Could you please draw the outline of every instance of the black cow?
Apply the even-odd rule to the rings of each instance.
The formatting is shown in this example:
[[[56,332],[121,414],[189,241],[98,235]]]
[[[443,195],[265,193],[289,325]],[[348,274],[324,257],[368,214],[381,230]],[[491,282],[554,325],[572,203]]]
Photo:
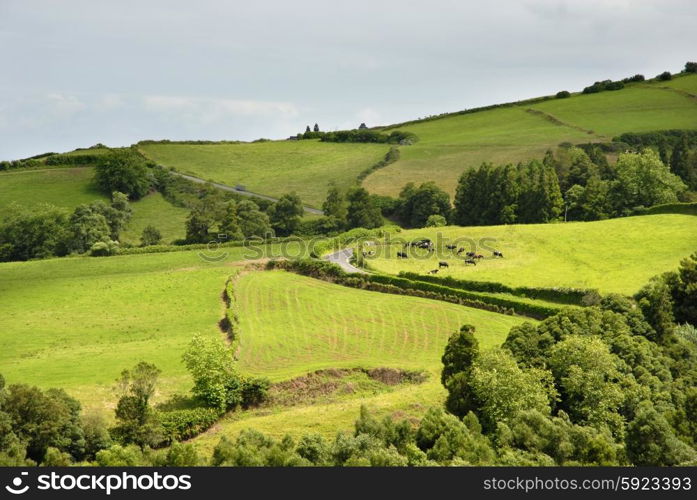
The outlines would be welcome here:
[[[434,275],[438,273],[438,269],[434,269],[430,271],[429,270],[427,274],[430,274]]]
[[[448,268],[449,266],[449,264],[445,261],[440,261],[439,264],[439,268]]]
[[[466,253],[466,256],[471,258],[475,257],[476,253],[471,251]]]
[[[467,259],[464,261],[465,265],[471,264],[476,266],[477,264],[475,260],[471,259]]]
[[[408,258],[408,257],[407,253],[401,252],[397,252],[397,258]]]
[[[466,250],[464,249],[466,248],[461,248],[463,247],[459,248],[458,249],[456,253],[459,255]]]
[[[454,250],[458,247],[455,245],[445,245],[446,249],[450,250]]]
[[[498,257],[503,258],[503,256],[502,252],[498,251],[493,251],[493,255],[494,257]]]

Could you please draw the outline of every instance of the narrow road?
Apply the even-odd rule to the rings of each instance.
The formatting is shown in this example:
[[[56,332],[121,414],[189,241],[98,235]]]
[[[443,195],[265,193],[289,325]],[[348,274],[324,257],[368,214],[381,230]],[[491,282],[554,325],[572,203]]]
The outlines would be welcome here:
[[[236,193],[244,196],[255,197],[275,202],[279,199],[273,197],[240,189],[219,183],[211,182],[205,180],[194,176],[174,171],[171,171],[172,174],[177,175],[193,182],[204,184],[210,184],[215,187],[222,190]],[[305,212],[317,215],[323,215],[323,211],[312,207],[304,206]]]
[[[323,259],[338,265],[345,271],[348,273],[359,273],[366,274],[365,271],[354,266],[350,262],[350,260],[353,255],[353,248],[346,248],[325,256],[324,255]]]

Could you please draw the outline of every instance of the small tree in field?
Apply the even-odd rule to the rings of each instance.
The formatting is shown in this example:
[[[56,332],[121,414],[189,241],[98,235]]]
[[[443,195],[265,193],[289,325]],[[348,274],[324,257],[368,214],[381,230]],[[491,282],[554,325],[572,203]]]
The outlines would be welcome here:
[[[162,239],[162,236],[159,230],[155,227],[151,225],[147,225],[143,230],[141,236],[141,246],[147,246],[156,245],[160,243]]]
[[[445,217],[441,215],[435,214],[430,216],[429,216],[426,222],[425,227],[443,227],[447,225],[447,221]]]
[[[117,382],[117,389],[121,395],[117,405],[115,414],[118,425],[112,429],[112,434],[124,444],[136,444],[142,447],[156,445],[160,441],[158,420],[155,413],[151,407],[150,402],[154,394],[158,377],[161,372],[155,365],[141,361],[132,370],[124,370]]]
[[[319,132],[320,130],[320,129],[317,123],[315,123],[314,128],[313,127],[314,132]]]

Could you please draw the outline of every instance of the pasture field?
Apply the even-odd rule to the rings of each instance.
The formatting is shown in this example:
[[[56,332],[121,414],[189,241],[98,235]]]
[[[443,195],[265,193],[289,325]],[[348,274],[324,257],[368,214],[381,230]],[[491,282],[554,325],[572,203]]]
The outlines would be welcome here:
[[[359,173],[382,159],[390,147],[385,144],[348,144],[324,143],[314,140],[297,141],[273,141],[254,143],[200,145],[182,144],[143,144],[138,147],[147,156],[158,163],[201,178],[233,186],[244,185],[247,190],[276,197],[295,191],[307,206],[320,207],[325,198],[330,181],[344,189],[354,184]]]
[[[30,206],[40,203],[48,203],[67,209],[73,209],[79,205],[97,200],[109,200],[100,192],[91,183],[94,173],[94,169],[89,167],[78,168],[20,169],[0,173],[0,210],[5,209],[11,202],[16,202],[26,206]]]
[[[440,232],[442,246],[460,238],[460,245],[469,249],[472,244],[477,244],[476,251],[486,256],[475,266],[467,266],[448,251],[440,250],[430,257],[423,255],[419,258],[397,259],[396,252],[402,245],[376,246],[376,257],[369,257],[366,262],[374,270],[394,274],[404,271],[423,273],[438,267],[438,259],[451,262],[450,268],[439,270],[439,275],[475,280],[500,282],[511,286],[596,288],[605,293],[613,292],[627,294],[633,294],[653,276],[677,268],[680,260],[691,254],[697,246],[697,220],[694,215],[678,214],[660,214],[590,222],[472,227],[452,227],[410,230],[400,233],[400,238],[407,241],[427,236],[437,243]],[[491,258],[491,248],[503,252],[504,259]]]
[[[224,314],[220,295],[227,277],[237,271],[235,262],[243,261],[249,249],[225,248],[229,256],[218,262],[205,262],[196,251],[120,256],[104,258],[80,257],[0,264],[0,371],[9,383],[21,382],[46,387],[62,387],[82,401],[87,408],[102,409],[113,402],[112,385],[120,372],[142,360],[155,363],[162,371],[161,397],[188,390],[191,382],[181,362],[181,356],[186,345],[196,332],[210,336],[222,336],[216,324]],[[275,250],[270,245],[265,251]]]
[[[349,394],[331,402],[287,408],[277,407],[230,414],[210,431],[194,441],[207,450],[216,444],[221,435],[233,436],[248,426],[275,436],[315,432],[331,436],[339,429],[350,429],[363,403],[381,415],[391,414],[419,417],[428,406],[441,404],[445,393],[440,384],[441,358],[448,336],[465,324],[474,324],[481,349],[501,345],[511,327],[522,323],[526,319],[415,297],[391,295],[349,288],[282,271],[244,273],[235,283],[236,310],[240,318],[240,368],[243,372],[267,376],[276,381],[288,379],[323,368],[386,367],[424,371],[430,376],[423,384],[397,386],[389,392],[357,397]]]
[[[188,209],[175,206],[165,200],[159,192],[154,192],[131,204],[134,214],[125,229],[121,234],[121,240],[136,245],[140,243],[140,239],[143,229],[150,224],[154,226],[162,233],[163,243],[170,243],[175,240],[186,237],[185,223],[189,213]]]
[[[396,162],[370,175],[364,182],[365,187],[375,193],[396,196],[406,183],[434,181],[452,195],[455,191],[458,178],[465,169],[479,166],[484,161],[500,164],[542,158],[547,149],[554,148],[560,143],[608,142],[614,136],[626,132],[641,132],[664,129],[697,129],[697,100],[681,93],[667,91],[661,87],[675,88],[685,92],[697,93],[697,75],[679,76],[672,81],[630,85],[619,91],[608,91],[590,95],[576,94],[566,99],[557,99],[483,111],[470,114],[448,116],[440,119],[412,123],[397,128],[415,133],[420,139],[415,145],[400,148],[401,158]]]

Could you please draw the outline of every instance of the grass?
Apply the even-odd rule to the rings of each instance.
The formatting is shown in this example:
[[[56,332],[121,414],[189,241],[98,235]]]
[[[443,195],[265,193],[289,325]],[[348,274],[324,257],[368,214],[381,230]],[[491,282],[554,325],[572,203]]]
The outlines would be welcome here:
[[[153,225],[162,233],[163,243],[169,243],[175,240],[184,238],[186,234],[185,225],[189,210],[185,208],[175,206],[165,200],[159,192],[154,192],[132,204],[133,210],[133,216],[125,229],[121,234],[121,241],[139,245],[141,235],[144,228],[149,225]]]
[[[211,336],[221,336],[216,324],[224,312],[220,296],[226,278],[234,271],[236,263],[244,260],[249,249],[227,247],[228,257],[218,262],[207,262],[195,251],[96,258],[80,257],[0,264],[0,346],[0,371],[10,383],[25,383],[46,387],[61,387],[80,399],[87,408],[103,410],[114,402],[111,388],[120,371],[142,360],[153,362],[162,370],[161,397],[187,390],[191,383],[180,360],[186,344],[196,332]],[[279,245],[264,248],[265,252],[278,251]]]
[[[108,201],[106,197],[93,186],[91,181],[94,174],[94,168],[61,168],[33,170],[19,170],[0,173],[0,211],[13,202],[17,202],[27,206],[31,206],[42,202],[51,204],[68,209],[73,209],[83,203],[89,203],[96,200]]]
[[[681,76],[671,81],[629,85],[624,90],[587,95],[576,94],[567,99],[554,99],[534,104],[526,104],[414,123],[398,128],[415,133],[421,139],[415,145],[400,148],[401,158],[395,163],[370,175],[363,183],[372,192],[395,196],[407,182],[434,181],[452,195],[462,172],[486,161],[498,164],[523,161],[543,157],[545,151],[561,143],[608,142],[614,136],[626,132],[640,132],[664,129],[697,129],[697,100],[678,92],[669,92],[661,88],[665,86],[697,94],[697,75]]]
[[[386,393],[346,395],[333,402],[288,408],[282,407],[230,414],[213,429],[194,441],[203,449],[210,450],[222,435],[233,436],[244,428],[251,427],[276,436],[314,432],[332,436],[337,430],[350,428],[363,403],[379,414],[420,417],[428,406],[441,404],[444,394],[439,381],[440,361],[448,336],[466,323],[474,324],[481,349],[488,349],[501,344],[512,326],[522,323],[524,319],[421,298],[391,295],[348,288],[281,271],[248,273],[237,280],[235,292],[240,323],[240,367],[244,372],[267,376],[278,382],[322,368],[389,367],[426,371],[430,376],[424,384],[399,386]]]
[[[233,186],[244,185],[247,190],[276,197],[295,191],[308,206],[320,207],[325,198],[329,183],[333,182],[343,188],[352,185],[360,172],[382,159],[388,150],[388,146],[383,144],[346,144],[324,143],[313,140],[301,141],[274,141],[254,143],[200,145],[180,144],[147,144],[139,146],[141,151],[156,162],[195,176]]]
[[[403,231],[399,237],[408,240],[426,236],[437,242],[439,232],[442,244],[460,238],[460,246],[477,245],[477,250],[486,256],[475,266],[465,266],[449,252],[437,252],[431,257],[396,259],[397,246],[391,246],[389,255],[382,246],[376,247],[380,252],[368,262],[372,269],[393,274],[403,271],[424,273],[437,267],[437,260],[449,260],[450,268],[439,271],[439,275],[452,276],[464,279],[499,282],[512,286],[597,288],[602,292],[633,294],[654,275],[677,268],[680,260],[697,250],[697,221],[693,215],[677,214],[664,214],[632,217],[597,222],[498,226],[462,228],[452,227]],[[503,252],[505,259],[495,259],[491,257],[492,248]]]

